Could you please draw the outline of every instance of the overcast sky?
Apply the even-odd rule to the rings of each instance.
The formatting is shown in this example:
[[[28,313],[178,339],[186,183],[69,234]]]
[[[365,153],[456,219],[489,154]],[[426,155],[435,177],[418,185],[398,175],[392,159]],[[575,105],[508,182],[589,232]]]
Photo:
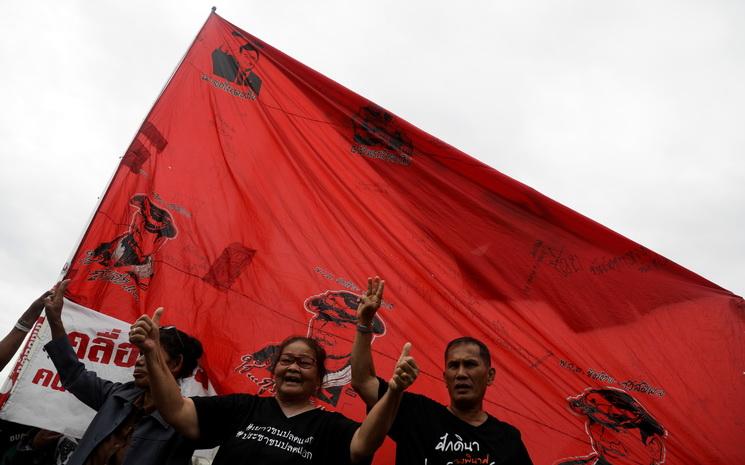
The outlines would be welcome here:
[[[217,2],[219,15],[412,123],[508,175],[742,296],[745,290],[745,1],[659,1],[541,0],[481,1],[244,1]],[[52,284],[79,239],[123,152],[216,2],[73,1],[17,2],[0,1],[0,254],[0,336],[6,332],[31,300]]]

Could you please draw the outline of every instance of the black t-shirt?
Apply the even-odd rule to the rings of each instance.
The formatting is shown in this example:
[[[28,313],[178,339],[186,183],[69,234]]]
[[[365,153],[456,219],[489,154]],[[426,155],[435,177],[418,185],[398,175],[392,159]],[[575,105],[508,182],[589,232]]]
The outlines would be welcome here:
[[[444,406],[422,395],[405,392],[400,405],[397,416],[388,435],[396,442],[396,465],[437,465],[460,464],[511,465],[533,465],[529,455],[523,443],[518,429],[489,415],[487,420],[478,427],[463,421],[454,415]],[[380,398],[388,386],[386,382],[380,380]]]
[[[315,409],[290,417],[285,416],[274,397],[261,397],[245,394],[234,394],[226,396],[192,397],[196,408],[200,432],[200,441],[221,446],[212,465],[270,464],[275,465],[350,464],[350,443],[359,424],[338,413]]]

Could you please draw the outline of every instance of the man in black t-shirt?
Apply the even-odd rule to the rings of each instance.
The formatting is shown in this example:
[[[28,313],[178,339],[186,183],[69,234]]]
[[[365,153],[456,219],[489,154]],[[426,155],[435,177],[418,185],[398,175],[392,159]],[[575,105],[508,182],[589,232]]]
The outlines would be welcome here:
[[[519,465],[533,465],[517,428],[495,418],[483,410],[483,401],[487,387],[494,382],[495,370],[491,365],[489,350],[481,341],[470,337],[462,337],[452,341],[446,346],[444,378],[450,399],[449,406],[444,406],[422,395],[404,392],[397,416],[388,435],[396,442],[396,465],[445,465],[451,463],[463,463]],[[376,378],[370,347],[372,336],[371,322],[380,305],[382,298],[384,283],[379,277],[368,279],[368,290],[362,297],[357,311],[358,323],[352,354],[352,385],[369,407],[373,406],[386,390],[386,383]]]

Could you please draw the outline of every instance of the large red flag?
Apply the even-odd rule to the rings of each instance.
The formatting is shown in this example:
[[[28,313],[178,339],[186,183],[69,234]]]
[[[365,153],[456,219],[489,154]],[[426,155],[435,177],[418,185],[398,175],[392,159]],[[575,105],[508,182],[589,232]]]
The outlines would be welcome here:
[[[644,432],[632,440],[645,446],[651,463],[720,464],[745,463],[745,352],[743,348],[743,299],[505,176],[310,69],[213,13],[143,124],[125,155],[68,269],[71,301],[128,322],[160,305],[167,308],[166,321],[198,336],[207,348],[203,364],[218,392],[272,392],[267,365],[279,341],[291,334],[307,334],[320,339],[332,356],[321,402],[360,420],[364,406],[349,387],[349,360],[357,297],[370,274],[386,278],[386,302],[377,322],[373,347],[379,373],[387,377],[405,341],[410,341],[423,374],[411,389],[446,403],[447,395],[442,379],[444,345],[452,338],[468,334],[484,340],[492,349],[499,374],[487,397],[488,412],[519,427],[537,465],[612,458],[622,446],[592,435],[593,425]],[[390,448],[379,454],[379,463],[391,462]]]

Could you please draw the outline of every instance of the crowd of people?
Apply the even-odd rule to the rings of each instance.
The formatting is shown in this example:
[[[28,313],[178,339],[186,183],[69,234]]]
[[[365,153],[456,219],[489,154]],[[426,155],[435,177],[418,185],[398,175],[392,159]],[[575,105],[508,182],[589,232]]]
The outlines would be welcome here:
[[[361,423],[319,407],[314,398],[320,392],[325,373],[326,350],[314,339],[302,336],[288,336],[280,345],[271,367],[275,388],[273,397],[265,397],[243,393],[205,397],[183,397],[177,380],[191,376],[204,350],[199,340],[174,327],[159,325],[164,308],[140,317],[131,327],[129,339],[140,351],[130,382],[122,383],[105,380],[84,366],[71,346],[62,319],[64,293],[69,282],[65,279],[35,301],[0,344],[0,361],[6,365],[44,309],[53,338],[44,348],[56,367],[65,389],[97,412],[79,441],[53,432],[6,422],[0,425],[0,465],[39,464],[99,465],[148,464],[185,465],[191,463],[194,450],[220,446],[213,464],[369,464],[387,435],[396,442],[396,464],[410,464],[493,463],[521,465],[532,463],[519,431],[484,410],[484,396],[496,377],[487,345],[467,335],[453,340],[445,347],[443,376],[450,400],[445,406],[424,395],[406,392],[419,376],[419,369],[407,342],[387,381],[376,374],[372,352],[373,322],[382,301],[385,281],[371,277],[357,307],[357,330],[352,353],[352,386],[366,405],[368,411]]]

